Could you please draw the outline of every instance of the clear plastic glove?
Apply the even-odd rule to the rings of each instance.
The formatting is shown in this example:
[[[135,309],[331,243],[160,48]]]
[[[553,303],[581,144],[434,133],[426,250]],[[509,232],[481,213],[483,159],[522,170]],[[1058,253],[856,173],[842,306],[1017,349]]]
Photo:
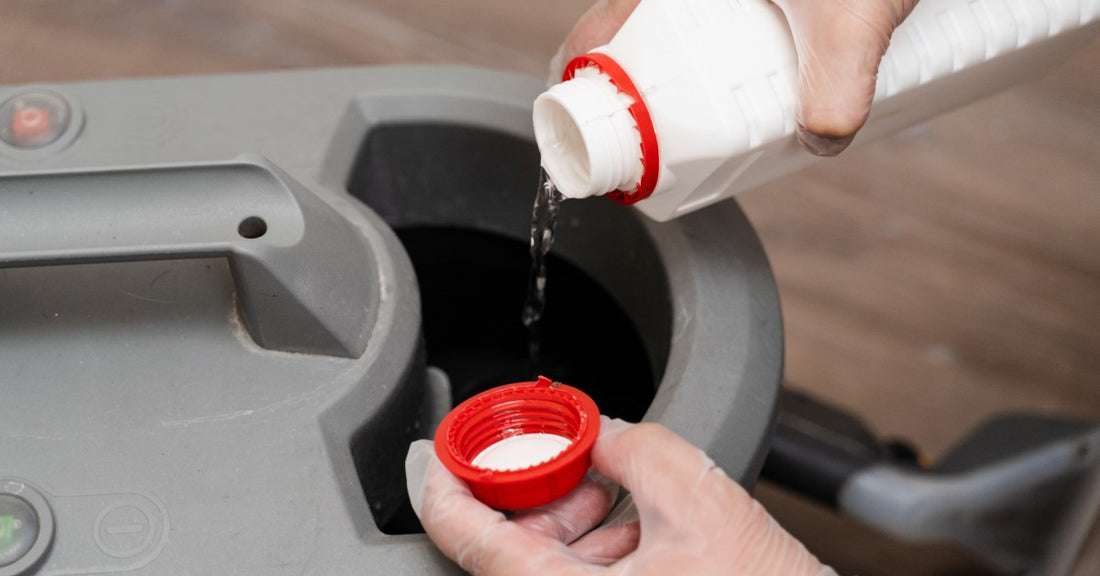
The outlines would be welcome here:
[[[798,112],[798,136],[807,149],[816,155],[833,156],[844,150],[867,119],[874,93],[879,63],[887,48],[893,31],[911,12],[919,0],[772,0],[784,13],[790,25],[799,57],[801,106]],[[599,0],[577,23],[551,62],[551,79],[560,80],[564,65],[573,58],[610,41],[640,0]]]
[[[429,441],[419,441],[411,446],[406,464],[410,498],[428,534],[443,553],[477,576],[601,574],[632,576],[680,574],[685,575],[836,576],[775,522],[770,515],[701,451],[667,429],[655,424],[632,424],[604,418],[592,456],[595,473],[562,499],[543,507],[514,514],[510,519],[480,503],[438,460]],[[617,496],[617,484],[630,490],[634,505],[618,509],[600,526]]]

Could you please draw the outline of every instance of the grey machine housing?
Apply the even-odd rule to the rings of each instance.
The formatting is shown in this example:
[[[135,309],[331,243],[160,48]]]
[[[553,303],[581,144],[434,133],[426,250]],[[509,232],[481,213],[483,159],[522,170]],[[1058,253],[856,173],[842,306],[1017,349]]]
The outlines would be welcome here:
[[[28,548],[0,555],[0,576],[118,573],[147,574],[438,574],[459,572],[415,529],[384,529],[406,506],[403,461],[409,441],[427,436],[449,398],[439,398],[430,382],[433,342],[425,333],[420,294],[429,288],[480,284],[476,274],[419,283],[411,260],[394,231],[412,228],[478,231],[524,247],[538,170],[529,107],[542,86],[534,79],[482,70],[445,67],[397,67],[0,88],[0,104],[43,92],[65,100],[70,113],[58,139],[31,148],[0,142],[0,501],[29,503],[39,520]],[[565,203],[554,253],[605,291],[638,335],[644,354],[628,358],[594,355],[613,370],[644,361],[652,382],[609,382],[604,403],[641,398],[644,420],[662,422],[708,452],[733,478],[748,484],[755,478],[766,452],[781,378],[782,334],[777,292],[761,245],[734,201],[667,223],[658,225],[606,200]],[[581,306],[584,298],[553,297],[550,307]],[[464,327],[473,343],[489,336],[474,322]]]

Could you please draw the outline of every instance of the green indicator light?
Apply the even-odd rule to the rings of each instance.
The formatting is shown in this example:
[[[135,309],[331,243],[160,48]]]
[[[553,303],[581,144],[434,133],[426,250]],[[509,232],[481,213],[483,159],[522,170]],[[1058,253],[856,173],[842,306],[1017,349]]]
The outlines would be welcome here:
[[[0,548],[9,545],[13,539],[14,535],[14,530],[15,520],[14,516],[8,515],[0,515]]]

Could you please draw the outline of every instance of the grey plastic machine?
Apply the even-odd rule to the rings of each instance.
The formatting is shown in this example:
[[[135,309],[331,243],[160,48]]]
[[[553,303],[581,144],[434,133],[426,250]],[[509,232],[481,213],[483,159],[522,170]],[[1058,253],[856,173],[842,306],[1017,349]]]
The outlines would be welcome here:
[[[735,203],[730,202],[661,226],[611,202],[565,203],[553,252],[540,363],[531,365],[521,315],[526,281],[528,220],[537,182],[538,158],[531,140],[530,104],[542,86],[532,79],[470,69],[425,67],[328,71],[0,88],[0,576],[100,574],[431,574],[457,571],[418,530],[408,508],[402,464],[409,441],[425,436],[450,404],[493,385],[528,379],[540,372],[585,389],[609,415],[663,422],[710,452],[733,477],[751,483],[763,462],[781,380],[782,338],[777,293],[760,244]]]
[[[609,416],[660,421],[706,450],[732,476],[748,486],[759,474],[906,541],[953,543],[1002,573],[1066,575],[1100,508],[1100,425],[1033,415],[1008,416],[981,427],[933,466],[921,466],[896,446],[882,445],[854,418],[781,388],[782,330],[776,289],[758,238],[733,200],[660,225],[631,209],[598,199],[564,203],[549,267],[548,301],[535,358],[521,320],[529,262],[528,227],[540,162],[531,139],[530,104],[543,86],[533,79],[462,68],[418,67],[328,70],[272,74],[0,88],[0,576],[111,574],[437,574],[458,572],[423,535],[406,497],[403,461],[410,441],[428,436],[451,405],[491,386],[547,375],[585,390]]]

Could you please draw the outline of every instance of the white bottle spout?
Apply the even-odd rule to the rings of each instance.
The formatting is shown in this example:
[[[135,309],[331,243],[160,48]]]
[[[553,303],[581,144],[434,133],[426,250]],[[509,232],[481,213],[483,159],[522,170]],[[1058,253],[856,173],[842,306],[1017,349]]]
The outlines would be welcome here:
[[[631,191],[636,187],[642,175],[641,140],[635,121],[628,108],[633,102],[632,98],[618,90],[607,75],[592,68],[578,70],[574,79],[553,86],[535,100],[533,116],[536,141],[542,154],[542,165],[560,193],[568,198],[583,198],[619,190]]]

